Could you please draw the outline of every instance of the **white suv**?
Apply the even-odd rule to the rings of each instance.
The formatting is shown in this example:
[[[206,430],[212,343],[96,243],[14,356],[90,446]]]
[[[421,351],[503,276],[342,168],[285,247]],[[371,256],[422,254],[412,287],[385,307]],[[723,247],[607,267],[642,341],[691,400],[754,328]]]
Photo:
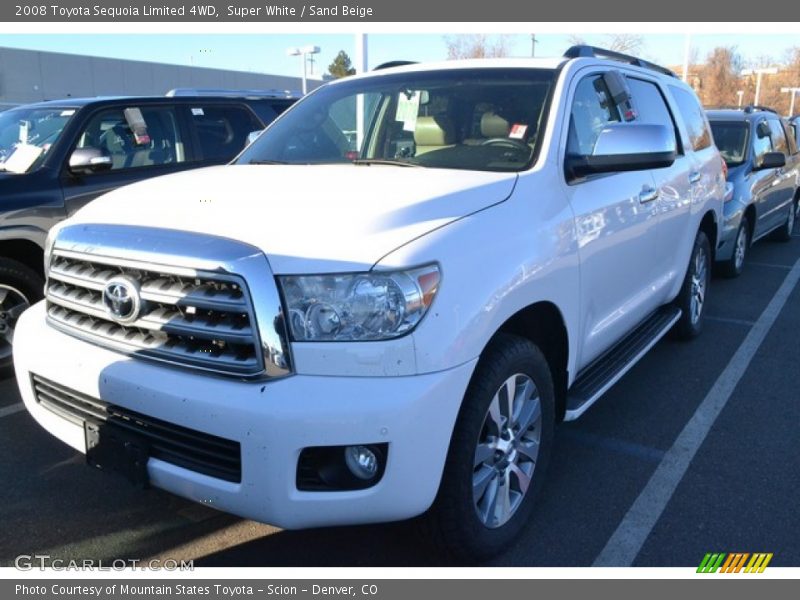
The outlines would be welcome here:
[[[17,377],[26,406],[41,426],[86,455],[90,464],[245,517],[293,528],[399,520],[425,513],[437,537],[458,554],[484,558],[504,548],[527,522],[548,461],[556,422],[577,418],[671,328],[688,338],[700,331],[725,190],[722,162],[695,94],[669,71],[630,57],[577,46],[561,59],[487,60],[393,67],[330,83],[311,93],[275,122],[231,164],[141,182],[105,195],[54,229],[48,244],[46,300],[27,310],[18,322],[14,350]]]

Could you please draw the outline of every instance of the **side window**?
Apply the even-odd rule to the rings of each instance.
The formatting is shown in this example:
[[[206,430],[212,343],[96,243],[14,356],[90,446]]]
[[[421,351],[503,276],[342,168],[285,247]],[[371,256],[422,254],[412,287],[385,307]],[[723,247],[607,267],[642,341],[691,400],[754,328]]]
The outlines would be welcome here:
[[[754,127],[753,144],[753,158],[756,162],[766,153],[773,151],[771,136],[767,135],[761,136],[758,135],[758,126]],[[764,123],[765,121],[760,122]]]
[[[245,147],[248,134],[253,131],[263,129],[261,123],[245,108],[238,106],[226,106],[197,104],[190,106],[189,118],[196,133],[201,156],[197,160],[220,162],[226,162],[232,159]]]
[[[707,119],[695,95],[683,89],[672,86],[668,86],[670,90],[688,130],[689,140],[693,150],[698,151],[711,146],[712,142],[712,138]]]
[[[572,102],[567,150],[567,154],[583,156],[591,155],[600,132],[607,124],[621,121],[617,108],[612,101],[601,76],[588,76],[580,81],[576,89]]]
[[[781,123],[776,119],[769,119],[768,121],[772,134],[772,139],[774,151],[783,153],[787,157],[790,153],[787,139]]]
[[[677,149],[677,142],[675,138],[675,123],[662,95],[656,84],[642,80],[630,78],[628,80],[634,105],[637,110],[636,122],[650,124],[655,124],[667,126],[673,134],[673,142]]]
[[[103,111],[93,117],[79,137],[77,148],[95,148],[112,159],[112,170],[128,169],[184,162],[185,158],[174,109],[163,107],[133,106]]]

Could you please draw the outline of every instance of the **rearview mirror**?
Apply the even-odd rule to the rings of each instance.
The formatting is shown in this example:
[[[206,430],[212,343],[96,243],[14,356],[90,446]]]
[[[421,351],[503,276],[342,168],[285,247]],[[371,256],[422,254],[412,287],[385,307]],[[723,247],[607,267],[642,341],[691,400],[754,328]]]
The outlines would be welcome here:
[[[760,170],[774,168],[779,168],[785,166],[786,162],[786,158],[784,154],[780,152],[767,152],[756,159],[754,170]]]
[[[79,148],[74,150],[69,160],[69,171],[75,174],[88,174],[110,170],[113,165],[111,157],[105,155],[99,150],[95,148]]]
[[[569,172],[577,178],[592,174],[641,170],[663,168],[672,165],[676,157],[676,150],[674,132],[664,125],[637,124],[611,124],[603,129],[596,140],[592,154],[587,156],[571,155],[567,157],[566,165]]]

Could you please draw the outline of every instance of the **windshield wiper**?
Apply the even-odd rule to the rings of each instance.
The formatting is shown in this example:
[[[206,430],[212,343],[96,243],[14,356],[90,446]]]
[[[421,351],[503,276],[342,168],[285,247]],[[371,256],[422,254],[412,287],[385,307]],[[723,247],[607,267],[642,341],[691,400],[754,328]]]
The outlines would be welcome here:
[[[265,160],[259,160],[253,159],[255,160],[250,160],[248,164],[255,165],[287,165],[291,163],[284,161],[263,159]]]
[[[350,162],[355,165],[364,165],[368,166],[373,165],[387,165],[407,167],[423,167],[423,165],[406,161],[387,159],[356,159]]]

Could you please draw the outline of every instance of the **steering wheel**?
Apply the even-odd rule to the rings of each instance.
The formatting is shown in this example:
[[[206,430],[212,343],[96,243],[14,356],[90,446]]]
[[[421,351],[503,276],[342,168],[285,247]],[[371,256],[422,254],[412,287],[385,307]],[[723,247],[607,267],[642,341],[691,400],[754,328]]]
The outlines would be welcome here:
[[[516,139],[499,137],[489,138],[481,143],[482,146],[497,146],[515,149],[526,152],[530,152],[531,148],[525,143]]]

